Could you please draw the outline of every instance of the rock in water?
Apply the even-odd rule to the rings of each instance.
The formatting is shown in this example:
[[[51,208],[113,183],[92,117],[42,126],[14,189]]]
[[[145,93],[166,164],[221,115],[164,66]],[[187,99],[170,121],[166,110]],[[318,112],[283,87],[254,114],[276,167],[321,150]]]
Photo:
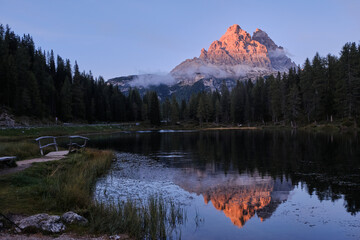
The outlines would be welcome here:
[[[37,214],[23,219],[18,222],[18,226],[23,230],[32,229],[41,230],[47,232],[54,233],[58,233],[63,231],[67,228],[65,226],[61,221],[61,220],[60,216],[52,215],[50,215],[43,213],[39,214]]]
[[[61,218],[66,223],[71,224],[75,224],[86,225],[88,222],[89,221],[85,218],[79,215],[78,214],[71,211],[64,213]]]

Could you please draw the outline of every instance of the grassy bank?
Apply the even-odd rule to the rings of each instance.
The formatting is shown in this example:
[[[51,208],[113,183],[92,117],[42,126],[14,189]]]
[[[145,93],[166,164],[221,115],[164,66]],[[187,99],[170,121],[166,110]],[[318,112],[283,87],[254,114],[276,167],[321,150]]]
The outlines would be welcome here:
[[[40,163],[36,163],[31,167],[21,172],[15,174],[2,176],[0,178],[0,183],[2,187],[0,191],[0,202],[3,203],[0,207],[2,212],[6,212],[29,214],[33,214],[43,211],[51,213],[61,213],[70,209],[75,210],[86,209],[91,203],[92,187],[97,177],[106,172],[110,166],[112,157],[112,153],[108,151],[104,151],[86,150],[85,152],[73,154],[64,160],[58,161]]]
[[[38,145],[34,142],[23,140],[24,141],[14,142],[0,142],[0,156],[17,156],[17,160],[27,159],[27,158],[40,156],[40,153]]]
[[[138,239],[149,238],[154,239],[161,238],[165,238],[177,224],[183,222],[183,214],[180,208],[173,205],[168,205],[159,197],[153,197],[148,203],[140,206],[131,201],[123,202],[119,204],[106,204],[94,202],[92,195],[94,184],[97,178],[107,172],[110,167],[113,156],[112,152],[108,151],[92,150],[86,150],[85,152],[73,154],[61,161],[38,163],[23,171],[15,174],[0,177],[0,212],[4,214],[24,214],[28,215],[45,212],[52,214],[61,214],[70,210],[74,211],[84,216],[89,219],[89,225],[85,227],[70,227],[68,231],[74,231],[78,233],[112,234],[119,233],[126,233],[133,237]]]
[[[80,134],[97,133],[102,132],[102,133],[122,131],[132,128],[135,123],[126,123],[122,124],[99,124],[93,125],[89,124],[81,125],[68,125],[38,126],[32,126],[20,128],[10,128],[0,129],[0,141],[17,141],[21,139],[35,138],[41,136],[48,136],[48,135],[52,136],[75,135]]]
[[[85,134],[107,133],[111,133],[125,131],[156,130],[166,129],[181,130],[188,130],[237,129],[243,129],[247,130],[252,129],[293,129],[288,122],[280,122],[276,123],[270,122],[265,123],[257,122],[241,125],[230,123],[212,123],[212,122],[200,124],[195,121],[185,121],[177,124],[163,124],[160,126],[153,126],[148,122],[134,122],[114,124],[94,124],[72,125],[35,126],[20,128],[10,128],[0,129],[0,141],[3,142],[17,141],[27,139],[33,140],[36,137],[49,135],[54,136],[63,136]],[[304,123],[298,123],[297,129],[300,130],[315,132],[355,132],[360,131],[360,129],[353,119],[344,119],[331,122],[326,121],[322,122]]]

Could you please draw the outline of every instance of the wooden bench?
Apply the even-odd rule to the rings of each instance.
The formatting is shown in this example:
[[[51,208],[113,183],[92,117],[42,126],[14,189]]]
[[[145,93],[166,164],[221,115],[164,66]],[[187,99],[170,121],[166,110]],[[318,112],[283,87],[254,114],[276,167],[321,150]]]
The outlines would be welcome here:
[[[42,136],[44,137],[40,137],[36,139],[34,139],[38,142],[41,154],[42,155],[44,155],[43,150],[45,148],[50,146],[54,146],[56,151],[58,151],[58,145],[56,141],[56,137],[50,136]],[[46,145],[41,145],[41,140],[45,140],[46,139],[52,139],[52,142],[45,144]]]
[[[89,142],[89,138],[81,136],[69,136],[70,143],[69,144],[69,153],[76,150],[77,149],[85,148],[87,143],[88,140]],[[79,139],[84,140],[82,144],[81,144],[77,142],[73,142],[77,140],[77,139]]]
[[[15,167],[17,166],[15,160],[16,160],[16,156],[6,156],[4,157],[0,157],[0,164],[1,166],[5,164],[7,165],[5,166],[11,167]]]

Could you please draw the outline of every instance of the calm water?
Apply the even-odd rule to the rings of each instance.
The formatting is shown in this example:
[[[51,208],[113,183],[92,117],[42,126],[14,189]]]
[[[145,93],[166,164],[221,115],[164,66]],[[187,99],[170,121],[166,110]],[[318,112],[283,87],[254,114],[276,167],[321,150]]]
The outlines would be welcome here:
[[[117,153],[117,159],[108,175],[100,179],[96,184],[95,197],[101,201],[117,201],[131,198],[143,201],[153,194],[160,194],[166,199],[170,199],[181,205],[186,211],[187,221],[177,228],[183,239],[360,239],[360,142],[358,136],[329,135],[281,132],[245,131],[233,131],[184,132],[150,132],[122,133],[103,136],[91,136],[90,146],[114,149]]]

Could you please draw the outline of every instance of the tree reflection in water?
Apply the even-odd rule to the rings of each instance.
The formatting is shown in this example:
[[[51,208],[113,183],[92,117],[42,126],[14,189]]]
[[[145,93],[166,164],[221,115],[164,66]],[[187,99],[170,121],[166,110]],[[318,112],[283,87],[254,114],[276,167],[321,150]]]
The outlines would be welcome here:
[[[157,132],[147,133],[124,133],[93,137],[89,145],[101,148],[109,148],[123,152],[129,152],[148,155],[165,163],[168,167],[180,169],[185,175],[183,183],[180,181],[176,182],[185,189],[203,195],[205,202],[211,201],[214,207],[223,211],[237,226],[241,226],[256,213],[262,219],[269,217],[278,204],[285,199],[275,197],[279,192],[283,198],[296,184],[305,183],[309,194],[314,194],[321,200],[335,200],[344,196],[346,210],[352,214],[360,212],[360,145],[358,136],[319,134],[313,134],[301,132],[279,131],[230,131],[209,131],[161,133]],[[225,180],[216,185],[205,186],[205,179],[199,188],[190,188],[191,184],[185,184],[192,178],[198,178],[202,175],[224,176]],[[253,185],[230,185],[232,176],[237,179],[246,178],[262,179]],[[182,155],[182,157],[176,157],[176,153]],[[216,177],[214,181],[219,181]]]

